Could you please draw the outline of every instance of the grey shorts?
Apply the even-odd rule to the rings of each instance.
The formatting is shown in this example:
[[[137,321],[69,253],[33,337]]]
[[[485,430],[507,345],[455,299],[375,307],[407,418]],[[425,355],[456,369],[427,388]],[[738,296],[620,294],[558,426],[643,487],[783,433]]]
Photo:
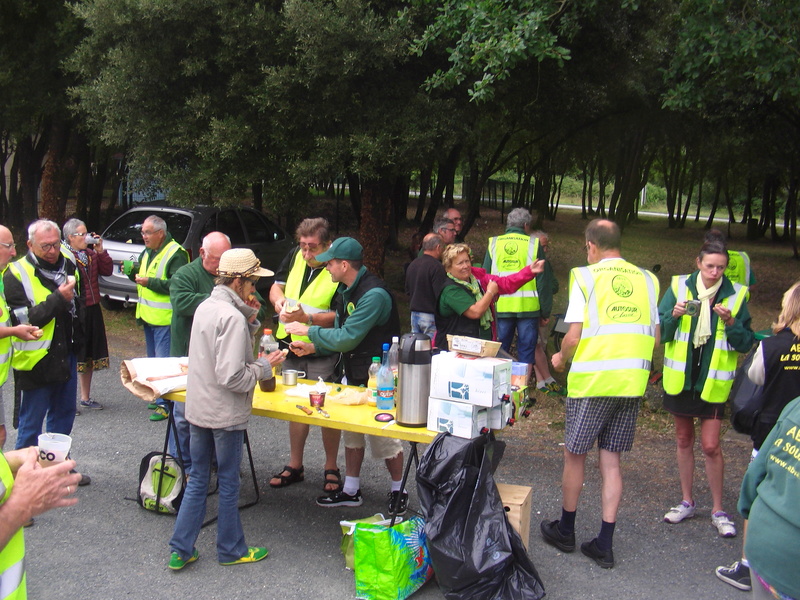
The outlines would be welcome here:
[[[632,448],[641,398],[617,397],[596,397],[592,398],[566,398],[566,409],[565,448],[573,454],[587,454],[597,440],[598,448],[612,452],[621,452],[628,451]]]

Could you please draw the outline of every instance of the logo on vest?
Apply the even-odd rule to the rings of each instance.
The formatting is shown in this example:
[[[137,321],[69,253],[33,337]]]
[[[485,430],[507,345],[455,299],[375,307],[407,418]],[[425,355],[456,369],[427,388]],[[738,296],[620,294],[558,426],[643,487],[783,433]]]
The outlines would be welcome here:
[[[633,284],[627,276],[621,275],[616,275],[612,281],[612,290],[619,296],[625,298],[630,297],[633,292]]]
[[[518,251],[518,246],[514,243],[506,243],[503,247],[505,253],[510,256],[516,255]]]
[[[639,307],[629,302],[618,302],[613,304],[611,304],[606,310],[606,314],[610,320],[623,323],[633,323],[639,321],[641,317],[641,311]]]
[[[349,302],[346,307],[346,311],[349,317],[355,310],[355,304],[354,306],[353,302]]]

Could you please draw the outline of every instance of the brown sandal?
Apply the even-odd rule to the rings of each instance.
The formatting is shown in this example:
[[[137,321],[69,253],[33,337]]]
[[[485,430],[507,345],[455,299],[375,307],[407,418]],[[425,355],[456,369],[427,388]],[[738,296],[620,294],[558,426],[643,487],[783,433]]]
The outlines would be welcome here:
[[[270,479],[270,486],[274,488],[279,488],[286,487],[294,483],[301,482],[304,480],[304,468],[302,465],[298,470],[287,465],[286,465],[280,473],[273,475],[271,479],[278,479],[281,481],[275,485]],[[283,475],[288,471],[289,475]]]
[[[339,469],[325,469],[324,472],[323,491],[330,494],[335,493],[343,489],[343,483],[341,478],[341,474]],[[327,486],[330,485],[336,485],[336,489],[328,489]],[[333,476],[336,478],[333,480],[329,479],[328,476]]]

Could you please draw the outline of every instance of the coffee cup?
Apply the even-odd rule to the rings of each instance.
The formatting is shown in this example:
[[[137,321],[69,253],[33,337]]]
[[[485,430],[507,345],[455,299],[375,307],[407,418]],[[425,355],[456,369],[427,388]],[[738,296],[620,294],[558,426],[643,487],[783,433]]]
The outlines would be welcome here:
[[[297,385],[297,378],[305,378],[307,372],[290,369],[282,369],[282,381],[283,385],[288,386],[293,386]]]
[[[325,392],[311,391],[309,394],[310,405],[313,407],[323,407],[326,393]]]
[[[71,437],[65,434],[53,433],[43,433],[38,436],[39,458],[39,463],[44,467],[51,466],[62,462],[66,460],[68,456],[72,441]]]

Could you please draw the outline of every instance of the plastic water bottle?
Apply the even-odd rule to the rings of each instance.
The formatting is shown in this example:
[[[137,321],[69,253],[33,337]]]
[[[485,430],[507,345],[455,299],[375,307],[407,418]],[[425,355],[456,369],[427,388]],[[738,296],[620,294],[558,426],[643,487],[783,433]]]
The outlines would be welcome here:
[[[392,410],[394,407],[394,396],[395,392],[394,379],[394,375],[389,365],[388,361],[389,343],[383,344],[383,362],[378,371],[377,376],[377,408],[380,410]]]
[[[374,357],[368,371],[369,375],[368,382],[368,389],[370,393],[368,400],[368,404],[372,406],[377,406],[377,375],[381,365],[381,357]]]
[[[259,357],[265,357],[271,353],[279,349],[278,344],[272,334],[272,330],[265,328],[259,344]]]
[[[399,336],[392,336],[392,343],[388,353],[388,363],[393,373],[394,379],[394,385],[396,389],[397,387],[399,370]]]

